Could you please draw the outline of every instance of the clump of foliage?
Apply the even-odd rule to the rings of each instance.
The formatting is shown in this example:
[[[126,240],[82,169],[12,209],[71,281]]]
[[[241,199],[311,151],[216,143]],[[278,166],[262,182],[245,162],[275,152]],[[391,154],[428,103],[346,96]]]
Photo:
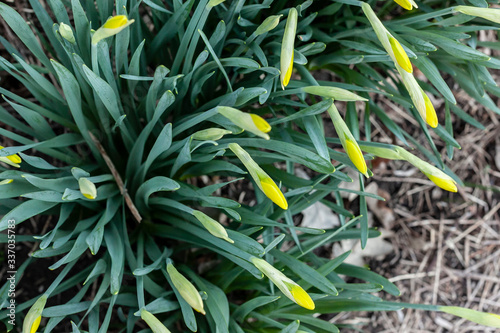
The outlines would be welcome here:
[[[0,3],[0,16],[41,64],[29,64],[4,37],[0,41],[13,58],[0,58],[0,67],[29,91],[30,97],[16,95],[4,86],[0,91],[10,110],[0,107],[0,135],[19,144],[0,149],[0,230],[5,231],[35,216],[54,214],[56,221],[44,235],[17,235],[16,242],[37,242],[37,249],[28,259],[18,258],[16,285],[22,285],[24,273],[39,260],[57,259],[49,268],[59,275],[41,295],[17,305],[14,322],[8,308],[11,297],[8,282],[0,290],[0,318],[9,330],[23,325],[23,332],[56,331],[71,321],[73,332],[149,332],[337,332],[340,326],[328,321],[328,314],[345,311],[395,310],[410,307],[452,313],[484,325],[500,327],[499,316],[462,308],[386,302],[383,294],[400,295],[396,285],[367,269],[343,263],[349,252],[331,260],[315,254],[317,248],[343,239],[360,238],[363,246],[380,232],[368,227],[366,197],[382,198],[364,191],[364,180],[371,175],[369,160],[374,156],[405,160],[419,168],[434,184],[454,193],[462,183],[445,164],[430,135],[432,130],[446,143],[448,159],[459,146],[452,133],[452,115],[478,127],[482,125],[461,110],[441,74],[446,73],[475,100],[494,111],[500,111],[487,94],[500,95],[488,68],[500,68],[500,61],[481,52],[480,47],[498,48],[498,44],[478,41],[477,32],[498,26],[499,9],[489,9],[487,1],[445,2],[409,0],[360,2],[355,0],[316,1],[126,0],[109,1],[51,0],[29,0],[39,22],[31,26],[10,6]],[[341,226],[327,231],[296,226],[294,217],[318,201],[325,204],[340,216]],[[427,141],[425,145],[404,131],[373,99],[382,93],[416,120]],[[347,168],[358,170],[360,205],[357,216],[342,206],[343,182],[351,182]],[[395,138],[394,145],[371,142],[371,114]],[[243,183],[254,192],[252,199],[239,202],[237,197],[226,197],[228,187]],[[324,114],[332,119],[338,137],[324,136]],[[335,74],[336,82],[316,80],[313,72],[321,69]],[[55,304],[50,298],[72,289],[64,304]],[[294,171],[298,167],[308,169],[312,179],[299,178]],[[446,107],[436,112],[431,101],[443,97]],[[428,78],[423,81],[413,75],[414,65]],[[364,108],[364,126],[359,126],[358,108]],[[341,276],[353,277],[364,283],[347,283]],[[198,178],[208,179],[210,186],[198,187]],[[346,114],[342,116],[336,107],[346,102]],[[427,162],[408,151],[416,147]],[[0,242],[9,243],[9,233],[0,235]],[[382,23],[389,12],[396,18]]]

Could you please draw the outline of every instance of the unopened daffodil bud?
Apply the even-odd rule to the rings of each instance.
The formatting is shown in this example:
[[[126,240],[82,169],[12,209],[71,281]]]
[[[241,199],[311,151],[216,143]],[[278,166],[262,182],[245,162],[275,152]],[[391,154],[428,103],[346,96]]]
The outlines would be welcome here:
[[[457,192],[457,188],[456,183],[453,179],[438,169],[437,170],[441,172],[439,172],[433,173],[435,174],[428,173],[424,173],[431,181],[439,187],[447,191],[452,192]]]
[[[271,127],[265,119],[255,114],[246,113],[234,108],[225,106],[220,106],[216,108],[220,114],[229,120],[234,124],[239,127],[267,140],[270,138],[267,133],[271,131]]]
[[[198,291],[192,283],[180,273],[178,271],[171,263],[167,263],[167,271],[175,287],[184,300],[195,310],[200,313],[204,315],[206,314],[204,308],[202,299]]]
[[[76,42],[73,32],[70,26],[64,23],[60,23],[59,28],[59,32],[61,36],[69,42],[73,44],[77,43]]]
[[[282,41],[280,63],[280,79],[283,90],[287,86],[290,80],[293,68],[294,52],[294,41],[296,37],[296,33],[298,17],[298,11],[294,8],[290,8],[287,20],[285,27]]]
[[[266,261],[260,258],[252,257],[251,260],[255,267],[270,279],[280,290],[286,296],[291,300],[300,306],[310,310],[314,310],[315,306],[314,302],[306,291],[296,283],[274,267]]]
[[[274,29],[279,23],[280,19],[282,15],[274,15],[267,17],[259,26],[255,31],[255,35],[258,36],[267,32]]]
[[[147,324],[153,332],[154,333],[171,333],[163,324],[160,320],[159,320],[152,314],[143,308],[140,313],[141,313],[141,317]]]
[[[385,27],[379,19],[369,4],[362,2],[362,9],[365,15],[368,19],[374,30],[378,38],[382,45],[389,55],[399,70],[398,66],[407,72],[412,74],[412,68],[411,63],[406,53],[399,42],[395,38]]]
[[[395,2],[403,8],[407,10],[411,10],[414,8],[412,7],[418,8],[418,7],[414,1],[412,0],[394,0]]]
[[[193,210],[192,214],[205,228],[209,232],[214,236],[225,240],[230,243],[234,243],[234,241],[228,237],[226,229],[217,221],[202,212],[197,210]]]
[[[304,92],[320,96],[327,98],[331,98],[338,101],[368,101],[364,98],[347,90],[340,88],[336,87],[324,86],[309,86],[301,88]]]
[[[433,128],[436,128],[438,124],[438,120],[436,112],[434,107],[430,99],[426,93],[422,91],[425,103],[425,120],[428,125]]]
[[[401,157],[419,169],[423,173],[435,184],[439,187],[447,191],[453,192],[457,192],[456,181],[441,170],[434,166],[424,161],[400,147],[395,147],[395,148]]]
[[[352,162],[358,170],[360,172],[368,178],[368,171],[366,163],[362,153],[356,140],[345,123],[340,114],[338,110],[333,103],[327,111],[331,118],[335,129],[337,133],[343,147]]]
[[[350,138],[346,138],[345,141],[345,148],[349,158],[360,172],[365,175],[367,174],[367,166],[365,160],[361,151],[356,141],[351,140]]]
[[[464,14],[479,17],[500,24],[500,9],[496,8],[485,8],[470,6],[464,6],[460,5],[455,7],[455,10]]]
[[[134,19],[130,20],[124,15],[118,15],[109,18],[92,36],[92,44],[96,45],[100,40],[113,36],[117,34],[130,25],[134,22]]]
[[[20,166],[19,164],[23,161],[22,160],[19,155],[15,154],[11,155],[5,156],[0,156],[0,162],[2,162],[17,168],[21,167]],[[5,148],[2,146],[0,146],[0,150]]]
[[[88,179],[89,178],[82,177],[78,180],[80,191],[87,199],[95,200],[97,196],[97,190],[95,184]]]
[[[438,307],[439,311],[451,314],[488,327],[500,328],[500,315],[491,313],[483,312],[461,307],[449,306],[442,306]]]
[[[232,134],[232,132],[224,129],[218,128],[211,128],[203,130],[197,132],[192,135],[193,139],[202,141],[209,140],[213,140],[215,141],[221,139],[224,135],[231,134]]]
[[[231,150],[240,160],[245,166],[258,187],[268,198],[281,208],[285,210],[288,209],[288,204],[282,192],[271,178],[251,157],[241,146],[235,143],[232,143],[228,145]]]
[[[13,182],[13,179],[5,179],[1,181],[0,180],[0,185],[5,185],[9,184]]]
[[[37,332],[39,326],[41,321],[41,315],[45,306],[48,296],[49,295],[44,294],[34,303],[28,312],[23,322],[22,333],[33,333]]]
[[[406,72],[411,73],[413,72],[412,64],[411,63],[406,52],[401,45],[394,37],[390,36],[389,37],[389,41],[396,61]]]

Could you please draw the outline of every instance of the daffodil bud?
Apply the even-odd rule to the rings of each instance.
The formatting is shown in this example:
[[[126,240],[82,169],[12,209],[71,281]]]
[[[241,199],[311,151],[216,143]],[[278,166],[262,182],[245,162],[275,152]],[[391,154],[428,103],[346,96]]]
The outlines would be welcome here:
[[[368,178],[368,171],[366,163],[362,153],[357,142],[342,118],[338,110],[334,104],[333,104],[327,111],[331,118],[335,129],[337,133],[342,145],[349,157],[349,158],[358,170],[360,172]]]
[[[436,128],[438,124],[438,120],[436,112],[434,107],[430,99],[425,92],[422,91],[425,103],[425,120],[428,125],[433,128]]]
[[[216,6],[221,3],[225,1],[226,0],[210,0],[206,7],[209,8],[215,7]]]
[[[82,177],[78,180],[80,191],[85,197],[92,200],[96,199],[97,195],[97,190],[95,184],[88,179],[89,178]]]
[[[267,32],[274,29],[279,23],[280,19],[282,15],[274,15],[267,17],[255,31],[255,35],[258,36]]]
[[[221,139],[224,135],[231,134],[232,134],[232,132],[224,129],[216,128],[211,128],[203,130],[197,132],[192,135],[193,139],[202,141],[209,140],[213,140],[215,141]]]
[[[134,22],[134,20],[130,20],[124,15],[118,15],[109,18],[92,36],[92,44],[96,45],[100,40],[113,36],[117,34],[130,25]]]
[[[158,320],[155,316],[143,308],[141,311],[141,317],[147,324],[153,332],[154,333],[171,333],[163,324],[162,322]]]
[[[64,23],[60,23],[59,28],[59,32],[61,36],[69,42],[73,44],[77,43],[76,42],[73,32],[70,26]]]
[[[255,114],[248,114],[234,108],[225,106],[217,107],[219,114],[220,114],[229,120],[234,124],[239,127],[267,140],[270,138],[267,133],[271,131],[271,127],[266,120],[259,116]]]
[[[399,70],[398,66],[408,73],[412,73],[412,68],[411,63],[406,53],[399,42],[392,36],[379,19],[369,4],[362,2],[362,9],[365,15],[368,19],[374,30],[380,42],[391,58],[396,66],[397,69]]]
[[[204,309],[203,302],[199,293],[192,283],[188,280],[181,274],[178,271],[171,263],[167,263],[167,271],[175,287],[184,300],[195,310],[200,313],[204,315],[206,314]]]
[[[396,149],[402,158],[410,163],[416,167],[430,179],[434,183],[439,187],[447,191],[453,192],[457,192],[456,181],[441,170],[430,164],[424,161],[400,147],[396,147]]]
[[[340,88],[336,87],[322,86],[308,86],[301,89],[307,93],[316,95],[321,96],[327,98],[331,98],[338,101],[368,101],[364,98],[347,90]]]
[[[437,308],[439,311],[451,314],[488,327],[500,328],[500,315],[491,313],[482,312],[466,308],[461,307],[449,306],[441,306]]]
[[[284,35],[282,41],[280,63],[280,79],[283,90],[287,86],[290,80],[293,68],[294,52],[294,42],[296,35],[297,24],[298,18],[298,11],[294,8],[290,8],[287,20],[284,31]]]
[[[411,63],[406,52],[401,45],[394,37],[390,36],[389,37],[389,41],[396,61],[406,72],[411,73],[413,72],[412,64]]]
[[[418,8],[418,7],[414,1],[412,0],[394,0],[395,2],[403,8],[407,10],[411,10],[414,8],[412,7]]]
[[[23,324],[22,333],[33,333],[37,332],[39,326],[41,321],[41,315],[47,301],[48,295],[44,294],[34,303],[28,312],[24,319]]]
[[[19,164],[23,161],[22,160],[17,154],[13,154],[13,155],[4,156],[0,156],[0,162],[2,162],[17,168],[21,168]],[[0,146],[0,150],[5,148],[2,146]]]
[[[228,237],[226,229],[217,221],[202,212],[197,210],[193,210],[192,215],[195,216],[198,221],[202,223],[206,230],[215,237],[223,239],[230,243],[234,243],[234,241]]]
[[[252,257],[251,260],[255,267],[270,279],[280,290],[286,296],[291,300],[300,306],[310,310],[314,310],[315,306],[314,302],[306,291],[296,283],[281,272],[275,268],[266,261],[260,258]]]
[[[5,179],[1,181],[0,180],[0,185],[5,185],[9,184],[13,182],[13,179]]]
[[[356,141],[346,137],[345,142],[345,148],[350,160],[351,160],[356,167],[362,174],[367,175],[367,166],[365,160],[361,151]]]
[[[231,150],[240,160],[245,166],[249,172],[251,176],[259,188],[268,198],[284,210],[288,209],[288,204],[283,194],[274,181],[270,177],[251,157],[242,147],[235,143],[231,143],[229,147]]]
[[[400,160],[404,159],[399,153],[397,149],[399,147],[387,147],[380,145],[382,144],[374,143],[361,143],[363,144],[359,144],[360,149],[365,152],[387,159],[394,160]]]
[[[494,8],[483,8],[471,6],[457,6],[456,5],[455,10],[464,14],[479,17],[500,24],[500,9]]]

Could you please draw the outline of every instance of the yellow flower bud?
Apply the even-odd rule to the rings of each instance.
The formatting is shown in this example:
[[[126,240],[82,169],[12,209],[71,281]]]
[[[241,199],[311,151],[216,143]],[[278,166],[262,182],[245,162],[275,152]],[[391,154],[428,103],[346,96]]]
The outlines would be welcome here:
[[[413,71],[412,65],[405,51],[399,42],[394,37],[390,36],[389,37],[389,41],[396,60],[399,65],[408,73],[412,73]]]
[[[13,155],[6,156],[1,158],[5,158],[9,160],[13,163],[15,164],[19,164],[23,161],[22,160],[17,154],[13,154]],[[4,149],[4,147],[2,146],[0,146],[0,149]]]
[[[266,133],[270,132],[272,128],[266,120],[258,115],[254,114],[250,114],[250,116],[254,123],[257,128],[261,131],[265,133]]]
[[[284,295],[297,304],[307,309],[312,310],[316,307],[313,301],[306,291],[296,283],[274,267],[266,261],[260,258],[252,257],[251,261],[255,266],[258,269],[265,275],[282,291]]]
[[[141,318],[146,322],[153,332],[154,333],[171,333],[163,324],[160,320],[159,320],[152,314],[146,310],[142,309],[144,310],[141,310]]]
[[[234,108],[225,106],[217,107],[219,114],[220,114],[229,120],[234,124],[239,127],[267,140],[271,139],[267,133],[271,130],[271,126],[267,122],[266,120],[259,116],[254,114],[250,114],[246,113]]]
[[[310,310],[314,310],[315,309],[315,305],[313,301],[309,295],[303,288],[298,285],[292,285],[290,289],[290,291],[297,304],[305,308]]]
[[[13,179],[6,179],[1,181],[0,180],[0,185],[5,185],[9,184],[13,182]]]
[[[34,303],[28,312],[23,322],[22,333],[34,333],[38,330],[41,320],[41,315],[47,301],[48,295],[44,294]]]
[[[130,20],[124,15],[118,15],[109,18],[92,36],[92,44],[96,45],[100,40],[110,37],[117,34],[130,25],[134,22],[134,20]]]
[[[439,187],[447,191],[453,192],[457,192],[457,188],[456,183],[452,178],[444,174],[447,177],[440,176],[424,173],[429,179]]]
[[[407,10],[412,10],[413,6],[411,2],[408,0],[393,0],[402,7]]]
[[[97,190],[95,184],[88,179],[89,178],[81,177],[78,181],[80,189],[80,192],[87,198],[91,200],[92,200],[96,199],[97,195]]]
[[[285,210],[289,209],[288,208],[288,204],[283,194],[274,181],[270,178],[265,178],[260,181],[260,184],[262,188],[265,195],[272,201],[281,208]]]
[[[438,124],[438,120],[436,112],[434,107],[430,99],[427,95],[427,94],[423,92],[423,95],[425,103],[425,120],[431,128],[436,128]]]
[[[280,72],[281,70],[280,78],[283,90],[287,86],[290,80],[293,68],[294,50],[294,42],[296,35],[297,24],[298,16],[298,11],[294,8],[289,9],[289,13],[285,27],[284,33],[282,41],[280,63]]]
[[[346,138],[345,143],[346,143],[345,148],[348,155],[350,159],[359,171],[366,176],[367,176],[367,166],[365,160],[361,151],[357,143],[348,138]]]
[[[195,286],[181,274],[178,271],[171,263],[167,263],[167,271],[175,287],[184,300],[195,310],[200,313],[204,315],[206,314],[204,309],[203,302],[199,293]]]
[[[217,140],[221,139],[224,135],[228,134],[232,134],[232,132],[230,131],[218,128],[210,128],[208,129],[202,130],[197,132],[192,135],[193,139],[202,141],[207,140]]]

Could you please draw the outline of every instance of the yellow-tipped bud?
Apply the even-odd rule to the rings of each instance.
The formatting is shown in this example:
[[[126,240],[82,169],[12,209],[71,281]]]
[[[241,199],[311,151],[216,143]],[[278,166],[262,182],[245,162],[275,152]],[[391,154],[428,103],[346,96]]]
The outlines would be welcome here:
[[[184,300],[195,310],[200,313],[204,315],[206,314],[204,309],[203,302],[199,293],[192,283],[188,280],[181,274],[178,271],[171,263],[167,263],[167,271],[175,287]]]
[[[394,37],[390,36],[389,37],[389,41],[396,60],[400,67],[401,66],[407,73],[412,73],[413,71],[412,65],[405,51],[399,42]]]
[[[434,183],[439,187],[447,191],[453,192],[457,192],[457,188],[456,183],[452,178],[446,175],[445,174],[446,177],[429,174],[425,173],[426,176]]]
[[[41,320],[41,315],[46,303],[48,295],[44,294],[34,303],[28,312],[23,322],[22,333],[34,333],[38,330]]]
[[[6,179],[1,181],[0,180],[0,185],[5,185],[9,184],[13,182],[13,179]]]
[[[298,16],[298,11],[294,8],[289,9],[289,13],[285,27],[284,32],[281,49],[280,66],[280,78],[283,90],[287,86],[290,80],[293,68],[294,52],[294,42],[296,35],[297,24]]]
[[[267,133],[271,130],[271,126],[267,122],[266,120],[259,116],[254,114],[250,114],[246,113],[234,108],[225,106],[217,107],[219,114],[220,114],[229,120],[234,124],[239,127],[267,140],[271,139]]]
[[[482,312],[466,308],[451,306],[442,306],[437,310],[447,313],[460,317],[479,324],[485,326],[489,327],[500,328],[500,315],[494,314],[492,313]]]
[[[366,101],[368,100],[356,94],[344,89],[336,87],[324,86],[309,86],[301,88],[304,92],[321,96],[327,98],[331,98],[338,101]]]
[[[252,257],[251,260],[254,265],[258,269],[264,274],[282,291],[284,295],[297,304],[307,309],[312,310],[316,307],[313,301],[306,291],[296,283],[274,267],[266,261],[260,258]]]
[[[270,178],[265,178],[260,181],[260,184],[262,188],[265,195],[272,201],[281,208],[285,210],[289,209],[288,208],[288,204],[283,194],[274,181]]]
[[[92,36],[92,44],[97,44],[101,40],[112,36],[117,34],[130,25],[134,22],[134,20],[130,20],[124,15],[118,15],[109,18]]]
[[[80,191],[86,198],[92,200],[96,199],[97,195],[97,190],[95,184],[88,179],[89,178],[82,177],[78,180]]]
[[[411,2],[408,0],[394,0],[396,3],[402,7],[407,10],[412,10],[413,6]]]
[[[425,120],[430,127],[435,128],[436,128],[438,124],[438,120],[436,112],[434,107],[430,99],[427,95],[427,94],[423,92],[423,95],[425,103],[425,116],[426,116]]]
[[[266,120],[258,115],[254,114],[250,114],[251,118],[258,129],[263,132],[266,133],[270,132],[272,128]]]
[[[20,167],[19,165],[22,161],[22,160],[19,155],[15,154],[11,155],[5,156],[0,157],[0,161],[15,167]],[[0,150],[5,148],[2,146],[0,146]]]
[[[234,243],[234,241],[228,237],[226,229],[217,221],[202,212],[197,210],[193,210],[192,215],[195,216],[198,221],[202,223],[206,230],[215,237],[223,239],[230,243]]]
[[[154,333],[171,333],[163,324],[162,322],[158,320],[155,316],[146,310],[142,309],[144,310],[141,310],[141,318],[144,320]]]
[[[309,310],[313,310],[315,309],[315,305],[313,301],[309,295],[303,288],[298,285],[292,285],[290,289],[290,291],[297,304]]]
[[[367,166],[365,160],[361,151],[357,143],[348,138],[347,137],[345,141],[346,145],[344,148],[345,148],[347,153],[349,157],[352,162],[360,172],[366,176],[367,174]]]

